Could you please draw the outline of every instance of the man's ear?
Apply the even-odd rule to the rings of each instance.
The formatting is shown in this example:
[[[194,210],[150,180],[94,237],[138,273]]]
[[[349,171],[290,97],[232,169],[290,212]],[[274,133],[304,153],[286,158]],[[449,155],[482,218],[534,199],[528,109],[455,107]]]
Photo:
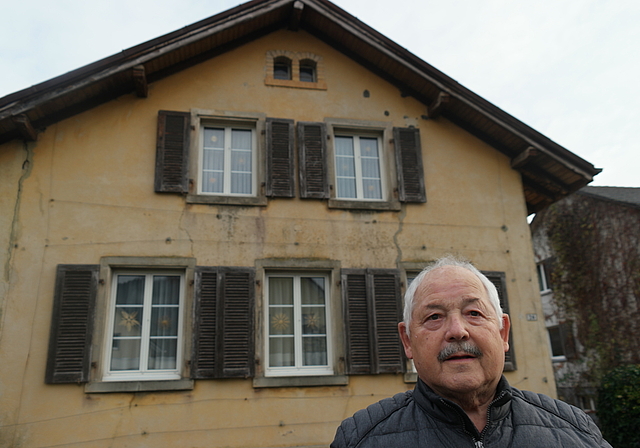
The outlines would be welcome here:
[[[404,349],[406,355],[408,359],[413,359],[413,357],[410,342],[410,338],[407,334],[406,329],[406,325],[403,321],[398,324],[398,329],[400,337],[402,341]]]
[[[501,337],[503,341],[504,348],[504,352],[507,352],[509,349],[509,337],[510,323],[510,319],[508,314],[503,314],[502,316],[502,320],[503,326],[500,330]]]

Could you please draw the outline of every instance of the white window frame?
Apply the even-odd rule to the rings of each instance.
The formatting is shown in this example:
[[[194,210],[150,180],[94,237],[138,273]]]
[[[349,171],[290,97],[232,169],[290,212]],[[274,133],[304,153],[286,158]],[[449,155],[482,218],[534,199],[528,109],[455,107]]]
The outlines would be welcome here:
[[[106,321],[103,361],[104,369],[102,381],[145,381],[180,380],[183,361],[185,298],[185,269],[114,269],[112,275],[111,290],[109,296],[108,317]],[[145,275],[144,310],[143,314],[145,318],[140,324],[142,328],[142,344],[140,352],[141,369],[137,371],[110,371],[113,334],[118,279],[118,275]],[[151,314],[151,301],[152,289],[147,287],[150,283],[152,286],[154,275],[173,275],[180,276],[178,326],[176,364],[175,369],[152,370],[145,368],[148,360],[150,336],[149,337]]]
[[[258,192],[257,181],[258,177],[257,173],[258,169],[258,148],[256,126],[255,122],[241,121],[211,120],[201,117],[200,124],[198,146],[197,181],[197,194],[207,196],[250,197],[256,197]],[[224,157],[224,184],[222,192],[207,192],[203,191],[204,166],[205,140],[204,136],[206,128],[215,128],[224,129],[225,136]],[[251,130],[251,193],[231,193],[231,135],[233,129],[247,130]]]
[[[265,377],[304,376],[325,376],[334,374],[333,361],[333,339],[331,329],[331,290],[330,275],[324,272],[302,271],[289,271],[285,272],[266,272],[267,283],[264,296],[264,335]],[[295,366],[279,367],[270,367],[270,356],[269,343],[271,336],[269,332],[270,305],[269,294],[269,280],[275,277],[294,277],[294,326],[295,352]],[[299,285],[301,277],[322,277],[325,281],[325,310],[327,361],[327,366],[302,366],[302,308]]]
[[[551,334],[551,330],[557,330],[559,334],[558,334],[561,338],[560,325],[553,325],[551,326],[547,326],[547,332],[549,344],[549,351],[551,355],[552,362],[563,362],[567,361],[566,354],[566,350],[564,345],[564,341],[560,338],[560,346],[561,344],[563,355],[553,355],[553,347]]]
[[[547,282],[547,277],[545,268],[543,263],[541,262],[542,263],[538,263],[536,268],[539,281],[538,286],[539,284],[539,289],[541,294],[544,294],[550,292],[551,290]]]
[[[384,149],[382,137],[382,132],[359,130],[340,128],[333,128],[333,135],[334,144],[333,151],[333,163],[335,167],[334,180],[336,187],[335,198],[338,200],[372,202],[386,202],[387,189],[385,172]],[[339,195],[338,178],[338,168],[337,137],[348,137],[353,138],[356,187],[356,198],[343,197]],[[362,169],[362,157],[360,143],[360,138],[371,138],[377,140],[378,154],[378,166],[380,177],[381,198],[364,198],[364,191]]]

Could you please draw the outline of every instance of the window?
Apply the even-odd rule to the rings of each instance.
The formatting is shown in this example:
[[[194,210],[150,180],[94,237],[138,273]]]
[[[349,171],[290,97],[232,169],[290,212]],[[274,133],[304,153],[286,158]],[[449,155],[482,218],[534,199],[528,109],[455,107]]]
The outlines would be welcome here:
[[[310,59],[305,59],[300,61],[299,68],[299,75],[300,81],[305,82],[316,82],[317,78],[316,77],[316,62]]]
[[[294,52],[286,50],[271,50],[266,52],[265,67],[265,85],[269,86],[302,89],[319,90],[328,90],[324,77],[323,57],[309,52]]]
[[[85,383],[85,391],[91,393],[155,391],[160,390],[187,390],[193,388],[193,380],[252,377],[255,365],[254,347],[255,269],[247,267],[221,267],[195,266],[195,259],[176,257],[103,257],[99,265],[59,265],[57,269],[48,359],[45,380],[46,384]],[[99,279],[107,280],[104,287]]]
[[[537,271],[539,287],[539,291],[544,294],[544,293],[548,293],[553,289],[552,280],[552,274],[554,267],[555,261],[555,257],[550,257],[538,263],[536,267]]]
[[[559,326],[555,326],[553,327],[549,327],[548,330],[550,342],[551,347],[552,357],[557,358],[561,357],[564,358],[565,354],[564,346],[562,341],[562,337]]]
[[[547,327],[548,332],[552,358],[553,361],[561,362],[571,359],[575,359],[576,355],[575,342],[572,327],[573,325],[571,321],[567,321],[554,326]]]
[[[336,198],[341,199],[372,200],[384,200],[383,192],[384,188],[383,184],[380,149],[380,138],[373,135],[349,135],[341,133],[335,135],[335,148]]]
[[[281,56],[274,59],[274,66],[273,64],[274,73],[273,75],[274,79],[285,80],[292,80],[291,73],[292,73],[291,68],[291,61],[288,57]]]
[[[248,113],[228,111],[194,110],[190,113],[175,111],[159,111],[157,136],[155,191],[159,193],[171,193],[186,194],[187,203],[223,204],[267,206],[267,197],[295,197],[294,164],[294,121],[289,119],[270,118],[258,113]]]
[[[179,379],[182,354],[182,344],[184,301],[184,272],[175,271],[161,272],[124,271],[114,273],[109,310],[109,320],[107,326],[107,347],[105,351],[105,381],[175,379]]]
[[[255,128],[251,128],[241,124],[240,125],[216,126],[205,125],[202,129],[202,144],[200,158],[199,186],[198,193],[203,194],[256,196],[256,178],[255,174],[256,156]]]
[[[332,364],[330,325],[327,325],[329,313],[329,276],[320,274],[302,274],[274,273],[267,276],[268,282],[266,300],[265,327],[268,333],[265,350],[267,361],[266,376],[301,375],[329,375],[333,373]]]

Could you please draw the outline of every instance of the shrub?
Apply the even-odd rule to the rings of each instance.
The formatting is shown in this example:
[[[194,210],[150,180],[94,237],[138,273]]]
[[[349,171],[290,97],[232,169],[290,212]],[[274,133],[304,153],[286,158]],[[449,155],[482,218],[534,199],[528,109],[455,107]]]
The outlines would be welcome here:
[[[605,439],[615,448],[640,448],[640,437],[638,437],[638,431],[640,427],[640,365],[627,365],[613,369],[603,377],[598,393],[598,414]]]

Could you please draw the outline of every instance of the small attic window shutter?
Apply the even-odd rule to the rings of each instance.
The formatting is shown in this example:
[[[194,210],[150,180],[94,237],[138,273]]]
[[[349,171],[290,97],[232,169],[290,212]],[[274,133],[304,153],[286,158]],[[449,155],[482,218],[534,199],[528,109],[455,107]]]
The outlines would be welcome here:
[[[426,202],[426,198],[422,157],[419,128],[393,128],[395,149],[398,184],[399,198],[400,202]]]
[[[299,122],[297,125],[298,131],[300,194],[300,198],[314,198],[323,199],[329,197],[327,167],[326,134],[326,127],[324,123],[317,123]]]
[[[83,383],[89,381],[95,300],[97,290],[99,266],[95,265],[58,265],[56,279],[53,308],[45,382],[49,384],[64,383]]]
[[[342,274],[342,288],[347,340],[347,368],[349,374],[373,374],[402,372],[404,368],[403,351],[396,324],[401,320],[401,300],[399,284],[399,274],[398,270],[374,269],[361,270],[355,269],[343,269]]]
[[[486,271],[481,271],[496,287],[500,301],[500,304],[504,313],[509,314],[509,307],[506,284],[506,277],[504,272]],[[512,333],[510,329],[509,338],[509,349],[505,354],[505,362],[504,371],[512,371],[516,370],[515,353],[513,345]]]
[[[270,197],[294,197],[294,124],[293,120],[288,120],[271,118],[267,118],[266,124],[267,168],[267,176],[266,195]]]
[[[230,378],[244,378],[254,376],[254,288],[255,270],[250,268],[196,267],[196,273],[194,335],[191,376],[195,379]]]
[[[190,130],[190,114],[186,112],[164,111],[160,110],[158,116],[155,183],[155,191],[159,193],[188,193],[188,183],[187,174]]]

